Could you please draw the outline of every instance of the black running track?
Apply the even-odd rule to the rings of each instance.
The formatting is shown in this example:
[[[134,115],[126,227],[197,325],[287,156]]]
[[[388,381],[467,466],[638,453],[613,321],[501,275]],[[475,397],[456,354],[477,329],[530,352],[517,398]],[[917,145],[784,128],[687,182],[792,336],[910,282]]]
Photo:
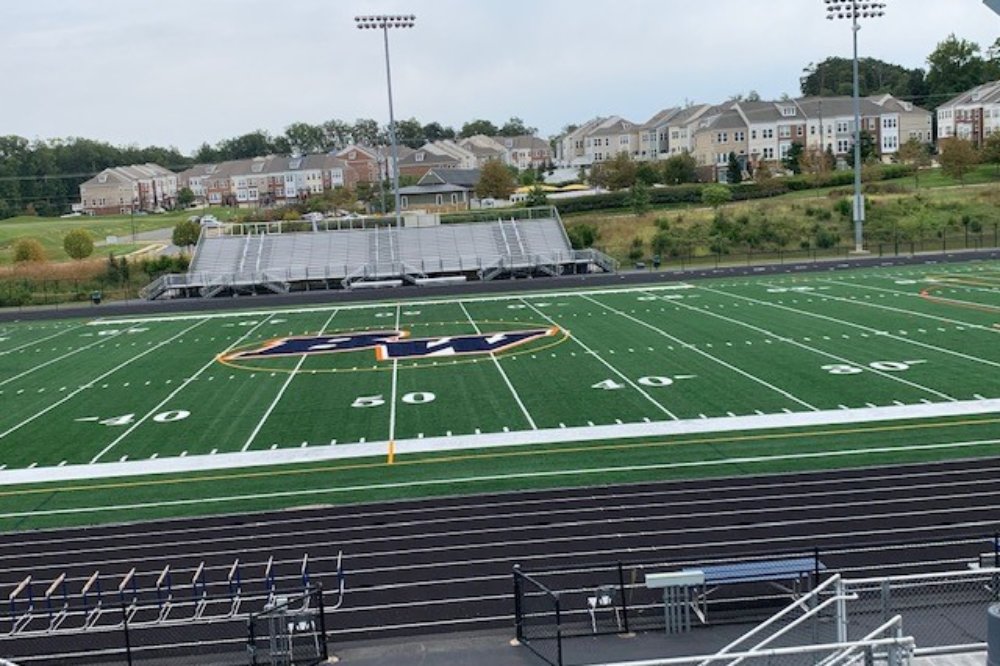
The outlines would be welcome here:
[[[328,605],[335,600],[337,552],[343,549],[347,589],[342,609],[328,613],[327,626],[336,642],[512,626],[512,566],[519,563],[526,571],[577,569],[622,559],[628,562],[694,563],[784,552],[812,553],[817,547],[826,566],[855,576],[900,573],[931,567],[964,569],[971,556],[989,549],[988,541],[1000,526],[1000,457],[967,461],[795,474],[511,493],[300,509],[276,512],[0,535],[0,602],[29,573],[41,591],[62,572],[67,574],[71,596],[96,569],[109,590],[134,566],[147,598],[158,574],[169,563],[174,581],[187,581],[198,564],[204,561],[212,595],[225,596],[225,574],[237,557],[241,560],[245,594],[261,594],[264,563],[274,557],[279,588],[291,592],[298,586],[301,560],[308,553],[312,580],[325,584]],[[17,658],[69,652],[99,644],[99,637],[63,636],[31,640],[2,638],[9,627],[0,619],[0,655]],[[207,631],[200,639],[239,642],[243,625],[232,622],[225,631]],[[933,543],[891,548],[886,543]],[[244,605],[243,612],[259,608],[259,600]],[[172,638],[182,644],[198,632]]]

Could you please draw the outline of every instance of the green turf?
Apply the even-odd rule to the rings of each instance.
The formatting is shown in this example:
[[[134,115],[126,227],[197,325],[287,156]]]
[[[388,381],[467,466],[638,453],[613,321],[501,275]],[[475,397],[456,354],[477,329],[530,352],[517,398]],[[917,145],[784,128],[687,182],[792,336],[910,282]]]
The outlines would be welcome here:
[[[118,322],[62,321],[0,325],[0,463],[8,469],[179,456],[320,446],[450,436],[469,451],[480,447],[476,435],[520,431],[754,415],[766,420],[790,413],[900,405],[922,406],[1000,397],[1000,263],[980,263],[698,281],[672,287],[544,293],[258,311],[167,315]],[[523,447],[510,457],[480,458],[427,466],[357,467],[358,461],[330,462],[325,467],[350,467],[317,482],[321,486],[370,485],[381,480],[436,482],[432,485],[370,489],[316,497],[317,501],[349,501],[422,494],[596,482],[590,475],[480,480],[452,488],[447,478],[533,470],[575,469],[579,465],[605,467],[769,453],[781,455],[812,447],[810,438],[603,451],[586,444],[586,454],[533,456],[556,445]],[[223,362],[215,357],[283,337],[397,329],[417,339],[559,327],[558,333],[491,356],[441,356],[393,362],[376,360],[374,350]],[[143,502],[208,494],[307,488],[306,476],[277,475],[264,481],[231,479],[206,484],[147,485],[125,491],[43,493],[45,507]],[[251,498],[245,505],[183,505],[97,513],[14,516],[0,522],[6,528],[283,506],[314,501],[308,497]],[[954,450],[907,451],[905,439],[851,434],[835,447],[884,444],[899,447],[890,454],[853,457],[850,465],[952,455],[988,455],[996,451],[995,443]],[[735,473],[732,465],[707,469],[609,471],[608,480],[625,481],[709,473]],[[995,422],[927,431],[957,441],[981,439],[998,432]],[[739,471],[831,466],[838,458],[746,463]],[[9,514],[41,505],[36,494],[2,503]],[[420,458],[461,456],[453,451]]]

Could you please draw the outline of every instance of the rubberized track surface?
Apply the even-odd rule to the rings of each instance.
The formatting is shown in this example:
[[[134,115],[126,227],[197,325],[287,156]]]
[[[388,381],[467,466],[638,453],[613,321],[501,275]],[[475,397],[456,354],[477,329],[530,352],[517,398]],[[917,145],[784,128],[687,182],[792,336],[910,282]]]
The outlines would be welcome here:
[[[114,585],[129,568],[137,567],[140,587],[149,588],[164,565],[170,564],[176,580],[188,579],[201,560],[205,562],[214,594],[223,594],[225,572],[237,557],[244,563],[244,587],[259,594],[264,561],[274,556],[282,589],[294,590],[303,553],[309,553],[312,577],[335,589],[335,553],[343,548],[347,578],[345,607],[329,615],[327,626],[336,642],[402,635],[512,626],[511,567],[519,562],[528,571],[576,567],[623,560],[671,563],[734,560],[751,555],[818,548],[826,566],[856,575],[902,573],[931,561],[948,568],[964,568],[969,554],[986,550],[986,540],[1000,525],[999,457],[972,461],[788,475],[516,493],[336,507],[319,507],[274,513],[4,535],[0,539],[0,593],[5,599],[11,588],[30,573],[41,587],[66,571],[72,595],[96,569]],[[66,652],[80,637],[57,637],[36,641],[0,640],[0,654]],[[874,546],[882,543],[956,540],[980,539],[976,544],[894,549]]]

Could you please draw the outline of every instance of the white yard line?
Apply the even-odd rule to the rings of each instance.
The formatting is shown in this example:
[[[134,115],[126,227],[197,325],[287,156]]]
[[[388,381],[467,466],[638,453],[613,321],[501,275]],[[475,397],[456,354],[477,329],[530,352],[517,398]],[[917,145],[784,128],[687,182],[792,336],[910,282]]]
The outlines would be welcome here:
[[[25,371],[1,381],[0,386],[5,385],[29,374],[81,352],[109,341],[123,334],[124,331],[120,331],[111,335],[102,336],[96,341],[68,352],[44,362],[36,365]]]
[[[37,340],[23,344],[13,348],[0,351],[0,356],[12,353],[31,346],[40,344],[51,339],[72,331],[82,328],[85,325],[81,324],[63,330],[59,332]]]
[[[281,399],[294,378],[301,368],[309,354],[302,354],[296,365],[292,371],[288,376],[273,400],[242,447],[240,451],[247,451],[262,428]],[[335,316],[338,310],[334,310],[320,329],[318,335],[322,335]]]
[[[155,414],[165,405],[205,371],[217,363],[217,355],[213,355],[211,359],[196,372],[184,380],[176,389],[139,419],[123,433],[104,448],[90,461],[91,465],[95,464],[106,454]],[[222,352],[224,354],[234,348],[270,319],[269,315],[251,328]]]
[[[846,364],[857,366],[864,366],[864,364],[802,343],[769,330],[746,322],[703,309],[690,306],[678,301],[670,301],[677,306],[753,330],[776,340],[802,349],[814,354]],[[888,373],[868,367],[868,371],[889,380],[903,384],[949,401],[956,401],[957,399],[947,394]]]
[[[818,411],[817,407],[774,385],[758,377],[704,351],[685,341],[670,334],[655,326],[589,297],[581,294],[581,297],[632,321],[650,329],[678,344],[720,365],[793,401],[813,411]]]
[[[678,417],[656,400],[647,392],[635,383],[628,377],[604,359],[595,351],[575,336],[569,336],[590,355],[614,373],[621,379],[638,392],[647,400],[665,414],[674,420],[678,420]],[[560,325],[554,319],[543,312],[523,298],[520,298],[521,302],[526,305],[536,313],[554,325]]]
[[[829,457],[847,457],[898,452],[900,447],[873,447],[859,449],[814,451],[776,455],[750,456],[718,460],[701,460],[697,461],[558,470],[450,478],[441,478],[402,482],[393,482],[303,490],[280,491],[267,493],[209,497],[120,505],[55,509],[34,509],[29,511],[0,513],[0,519],[88,513],[119,510],[130,510],[179,506],[203,503],[207,504],[232,503],[287,497],[299,497],[413,487],[430,485],[479,483],[489,481],[587,475],[604,475],[615,473],[716,466],[740,465],[778,461],[811,459]],[[920,451],[962,449],[1000,444],[1000,438],[907,446],[908,451]],[[100,468],[108,468],[113,464],[103,464]],[[253,454],[229,454],[246,456]]]
[[[273,315],[304,314],[322,312],[338,309],[343,311],[381,309],[391,306],[393,302],[370,302],[345,305],[263,310],[256,310],[192,314],[168,315],[131,318],[115,318],[99,319],[88,322],[88,326],[106,326],[136,323],[180,321],[197,318],[226,319]],[[664,291],[669,292],[693,289],[694,285],[686,283],[673,283],[675,284],[635,287],[592,289],[585,292],[596,295],[642,291]],[[523,293],[463,297],[464,302],[482,302],[519,301],[526,297]],[[435,299],[404,299],[407,306],[423,306],[446,305],[454,303],[454,297],[443,296]],[[541,291],[532,293],[530,298],[539,300],[573,296],[580,292],[578,291]]]
[[[130,358],[117,366],[84,384],[55,403],[12,427],[0,434],[1,439],[33,421],[74,397],[84,390],[137,360],[157,350],[161,347],[184,335],[206,321],[204,319],[165,340]]]
[[[987,326],[913,310],[906,310],[876,303],[834,296],[817,292],[807,292],[811,296],[819,296],[830,299],[837,300],[920,317],[954,325],[958,325],[981,330],[991,333],[1000,334],[1000,330]],[[832,280],[821,280],[822,282],[849,287],[854,287],[922,299],[920,295],[907,292],[858,284],[854,284]],[[966,301],[956,301],[952,299],[941,299],[966,305],[980,305],[975,303]]]
[[[395,441],[396,415],[397,390],[398,382],[398,359],[393,357],[391,381],[391,393],[389,423],[389,434],[388,441],[391,443]],[[400,331],[400,326],[401,306],[397,303],[395,315],[395,331]]]
[[[533,430],[537,429],[537,425],[527,409],[518,393],[513,385],[493,352],[490,352],[490,356],[502,378],[522,412],[528,423]],[[474,328],[477,334],[481,334],[481,330],[471,316],[463,302],[459,300],[458,304],[467,318]]]
[[[717,294],[795,313],[801,315],[811,317],[865,331],[882,337],[917,346],[937,352],[954,356],[973,362],[1000,368],[1000,363],[922,342],[917,340],[892,334],[885,330],[881,330],[840,318],[836,318],[788,306],[736,294],[703,286],[701,289]],[[860,302],[836,297],[828,297],[821,294],[815,295],[852,304]],[[898,310],[899,313],[910,314],[906,311]],[[814,295],[809,291],[810,296]]]

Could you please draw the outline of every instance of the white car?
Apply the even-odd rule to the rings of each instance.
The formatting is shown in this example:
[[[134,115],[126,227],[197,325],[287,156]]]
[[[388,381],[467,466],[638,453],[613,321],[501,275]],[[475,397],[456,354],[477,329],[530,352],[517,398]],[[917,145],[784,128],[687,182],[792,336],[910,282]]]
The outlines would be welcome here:
[[[200,218],[200,224],[202,228],[218,228],[224,226],[215,216],[211,215],[205,215]]]

